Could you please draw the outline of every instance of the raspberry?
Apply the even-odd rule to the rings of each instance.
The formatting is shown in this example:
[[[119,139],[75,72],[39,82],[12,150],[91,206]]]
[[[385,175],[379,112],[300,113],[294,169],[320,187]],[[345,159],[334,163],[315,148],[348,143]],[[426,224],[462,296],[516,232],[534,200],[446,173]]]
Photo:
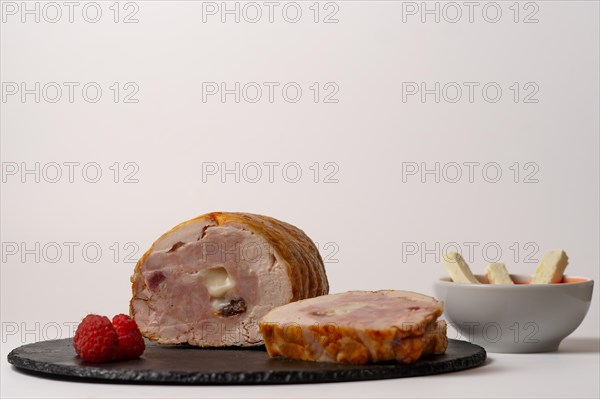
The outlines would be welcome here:
[[[110,321],[107,317],[94,314],[89,314],[80,323],[74,336],[73,345],[77,353],[83,360],[93,362],[103,362],[112,360],[117,352],[119,340],[118,335]]]
[[[139,330],[135,321],[127,315],[123,314],[114,315],[112,322],[115,329],[118,335],[118,349],[115,358],[118,359],[135,359],[142,355],[145,349],[145,345],[144,340]]]

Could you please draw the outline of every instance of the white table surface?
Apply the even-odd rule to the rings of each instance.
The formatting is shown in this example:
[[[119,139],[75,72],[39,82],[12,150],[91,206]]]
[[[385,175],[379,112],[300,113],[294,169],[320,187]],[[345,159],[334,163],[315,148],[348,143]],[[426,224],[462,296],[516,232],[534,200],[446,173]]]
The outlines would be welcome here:
[[[15,346],[3,345],[1,368],[1,394],[2,398],[21,397],[59,397],[63,398],[86,397],[133,397],[156,398],[166,397],[253,398],[283,397],[287,398],[412,397],[531,397],[550,398],[554,397],[595,398],[600,397],[600,338],[575,335],[564,340],[558,352],[539,354],[502,354],[488,353],[488,360],[484,366],[464,371],[432,376],[371,381],[313,384],[258,386],[163,386],[68,382],[36,377],[20,372],[6,361],[6,355]]]

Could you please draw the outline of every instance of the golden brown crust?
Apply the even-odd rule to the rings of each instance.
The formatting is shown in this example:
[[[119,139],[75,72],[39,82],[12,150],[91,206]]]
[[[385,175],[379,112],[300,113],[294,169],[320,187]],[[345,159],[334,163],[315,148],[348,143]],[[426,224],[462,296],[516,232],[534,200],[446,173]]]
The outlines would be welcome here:
[[[323,261],[313,241],[301,230],[289,224],[267,216],[247,213],[227,212],[214,212],[205,214],[179,224],[164,234],[155,241],[151,247],[138,261],[131,276],[132,288],[132,299],[136,294],[135,285],[141,276],[141,266],[147,257],[152,253],[157,242],[174,231],[188,224],[204,220],[210,221],[212,226],[221,226],[230,223],[238,223],[253,233],[263,238],[270,246],[279,259],[287,265],[292,291],[291,301],[328,294],[329,287]],[[132,301],[130,302],[130,313],[133,317]]]
[[[271,357],[285,357],[295,359],[313,361],[328,361],[360,364],[393,360],[406,364],[411,363],[424,356],[444,353],[447,347],[446,323],[442,321],[435,321],[430,324],[422,335],[406,336],[405,332],[395,327],[382,330],[358,330],[354,328],[345,326],[323,325],[301,326],[296,324],[260,323],[260,329],[268,352]]]
[[[273,249],[288,266],[288,272],[292,286],[292,301],[327,294],[329,290],[328,283],[322,259],[313,241],[301,230],[289,224],[267,216],[244,213],[212,213],[219,226],[232,222],[240,223],[256,234],[259,235],[269,243]]]

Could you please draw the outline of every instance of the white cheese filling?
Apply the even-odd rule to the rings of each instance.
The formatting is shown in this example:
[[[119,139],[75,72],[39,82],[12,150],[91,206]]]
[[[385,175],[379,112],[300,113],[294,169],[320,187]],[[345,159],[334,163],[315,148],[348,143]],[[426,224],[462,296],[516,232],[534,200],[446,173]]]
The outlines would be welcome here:
[[[230,300],[224,298],[228,291],[235,287],[235,283],[224,267],[215,267],[200,271],[199,273],[203,278],[209,294],[211,298],[211,305],[214,310],[219,310],[230,303]]]

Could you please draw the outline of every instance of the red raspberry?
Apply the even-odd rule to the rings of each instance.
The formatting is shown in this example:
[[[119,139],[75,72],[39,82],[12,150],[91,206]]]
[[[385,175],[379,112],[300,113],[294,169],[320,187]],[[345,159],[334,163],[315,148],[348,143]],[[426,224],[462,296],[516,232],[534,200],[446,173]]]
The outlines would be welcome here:
[[[112,322],[115,329],[118,335],[118,349],[115,358],[118,359],[135,359],[142,355],[145,349],[145,345],[144,340],[139,330],[135,321],[127,315],[123,314],[114,315]]]
[[[77,353],[83,360],[93,362],[103,362],[112,360],[117,351],[119,340],[117,333],[110,321],[107,317],[94,314],[89,314],[80,323],[74,336],[73,345]]]

